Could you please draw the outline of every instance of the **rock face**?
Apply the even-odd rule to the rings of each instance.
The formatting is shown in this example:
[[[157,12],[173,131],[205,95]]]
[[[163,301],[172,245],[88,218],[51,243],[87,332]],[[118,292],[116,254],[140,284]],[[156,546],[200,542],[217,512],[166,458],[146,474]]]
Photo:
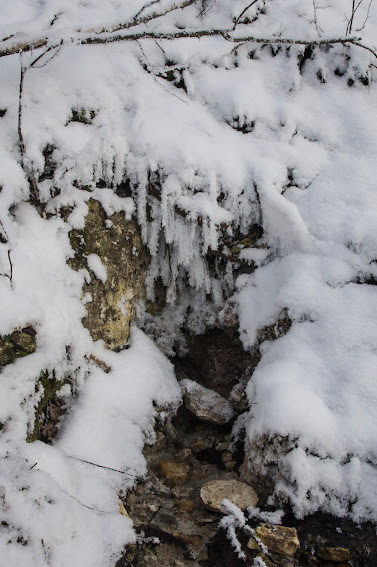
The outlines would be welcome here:
[[[207,482],[203,485],[200,491],[200,498],[205,507],[214,511],[221,511],[221,504],[223,499],[226,499],[236,505],[241,509],[244,510],[249,506],[255,506],[258,501],[258,497],[254,490],[250,486],[235,480],[216,480]]]
[[[36,333],[32,327],[28,327],[19,331],[15,331],[11,334],[0,338],[0,367],[12,363],[15,359],[26,356],[36,351]]]
[[[299,550],[300,545],[296,528],[293,528],[263,523],[258,526],[255,531],[256,535],[268,549],[269,552],[273,552],[285,556],[292,556]],[[248,545],[248,547],[253,549],[255,545],[254,539],[251,539]]]
[[[200,385],[196,382],[188,379],[185,379],[180,382],[184,395],[184,402],[187,408],[200,420],[215,424],[222,425],[228,422],[233,418],[234,414],[231,404],[224,398],[217,393]]]
[[[91,279],[90,283],[86,283],[83,288],[83,294],[90,294],[91,301],[86,303],[87,315],[82,322],[90,332],[94,340],[103,339],[107,348],[112,349],[122,345],[129,340],[129,327],[134,317],[136,302],[143,289],[144,280],[149,260],[149,255],[142,242],[138,224],[134,221],[125,219],[124,213],[117,213],[107,218],[104,210],[98,201],[91,199],[87,202],[89,211],[85,221],[85,226],[82,231],[76,230],[71,231],[70,238],[72,247],[75,251],[75,257],[70,260],[71,267],[77,270],[82,269],[88,269]]]

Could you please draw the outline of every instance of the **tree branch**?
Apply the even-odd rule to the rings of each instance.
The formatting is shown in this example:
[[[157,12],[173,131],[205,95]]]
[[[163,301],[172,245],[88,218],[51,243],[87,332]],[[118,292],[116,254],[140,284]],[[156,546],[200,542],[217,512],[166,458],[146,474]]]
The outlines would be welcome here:
[[[19,94],[18,117],[18,130],[19,142],[21,157],[21,164],[29,180],[33,195],[37,203],[39,203],[39,194],[36,180],[33,174],[28,172],[25,167],[24,159],[25,151],[25,145],[23,137],[22,128],[22,101],[24,78],[28,67],[24,67],[22,60],[22,51],[20,57],[20,73]],[[38,56],[37,60],[40,58]]]
[[[368,50],[377,57],[376,52],[370,48],[361,43],[361,38],[355,37],[344,37],[312,40],[283,38],[279,37],[261,38],[252,36],[234,37],[231,35],[232,29],[208,29],[204,30],[185,30],[177,32],[151,32],[147,31],[131,34],[95,35],[73,37],[69,40],[63,40],[48,48],[48,51],[61,45],[83,45],[106,44],[125,41],[135,41],[143,39],[163,40],[161,39],[171,40],[187,38],[196,38],[220,36],[230,42],[237,43],[245,42],[261,44],[290,45],[310,45],[315,46],[340,44],[344,45],[353,44]],[[11,55],[22,51],[26,51],[47,45],[48,38],[42,38],[29,42],[17,43],[10,46],[0,47],[0,57]]]

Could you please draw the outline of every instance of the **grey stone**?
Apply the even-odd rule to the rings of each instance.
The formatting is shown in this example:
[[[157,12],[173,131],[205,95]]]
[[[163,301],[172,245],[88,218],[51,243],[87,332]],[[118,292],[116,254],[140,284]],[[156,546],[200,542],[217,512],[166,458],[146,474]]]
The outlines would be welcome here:
[[[193,413],[199,419],[210,423],[222,425],[228,422],[233,418],[234,414],[231,404],[224,398],[212,390],[206,388],[194,381],[188,379],[184,379],[180,383],[184,396],[184,402],[187,409]]]

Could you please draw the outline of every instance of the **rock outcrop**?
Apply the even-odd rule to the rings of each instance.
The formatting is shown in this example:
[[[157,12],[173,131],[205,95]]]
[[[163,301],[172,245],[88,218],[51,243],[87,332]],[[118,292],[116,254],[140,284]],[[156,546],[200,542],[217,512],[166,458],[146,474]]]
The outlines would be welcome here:
[[[36,332],[32,327],[28,327],[21,330],[16,330],[9,335],[0,337],[0,367],[12,363],[15,359],[32,354],[36,349]]]
[[[83,287],[83,293],[87,300],[86,305],[87,315],[83,320],[83,324],[90,332],[94,340],[102,339],[108,349],[113,349],[122,345],[128,341],[130,324],[134,318],[136,302],[143,290],[144,280],[149,261],[149,255],[142,242],[139,225],[134,221],[125,219],[124,213],[117,213],[107,218],[104,210],[99,202],[92,199],[87,202],[89,210],[83,230],[73,230],[70,234],[71,244],[76,256],[70,260],[71,267],[77,270],[87,268],[91,279]]]

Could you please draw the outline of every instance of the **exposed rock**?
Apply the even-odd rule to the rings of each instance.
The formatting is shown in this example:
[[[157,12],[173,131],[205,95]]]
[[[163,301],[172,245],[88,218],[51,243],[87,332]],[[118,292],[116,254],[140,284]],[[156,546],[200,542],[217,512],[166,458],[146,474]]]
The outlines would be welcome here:
[[[269,552],[273,552],[280,555],[293,556],[298,551],[300,544],[296,529],[288,527],[263,523],[258,526],[255,531],[257,536],[268,549]],[[255,541],[251,538],[248,544],[249,548],[254,549]]]
[[[0,338],[0,366],[4,366],[11,363],[16,359],[22,357],[32,354],[36,349],[36,332],[32,327],[28,327],[22,330],[16,330],[11,334]]]
[[[193,500],[189,499],[183,499],[177,503],[180,510],[186,512],[190,512],[195,509],[195,504]]]
[[[188,410],[201,420],[215,424],[221,425],[230,421],[234,415],[234,414],[231,404],[224,398],[217,393],[200,385],[200,384],[191,380],[185,379],[180,382],[184,395],[184,403]]]
[[[325,560],[334,562],[338,563],[347,562],[350,558],[350,553],[349,549],[342,547],[320,547],[317,553],[318,556]]]
[[[164,460],[160,460],[158,464],[159,471],[166,480],[171,484],[180,483],[184,482],[187,478],[189,474],[190,470],[189,466],[182,463],[173,462]]]
[[[87,203],[89,210],[85,220],[85,226],[83,230],[73,230],[70,234],[71,245],[75,252],[75,257],[70,260],[71,267],[77,270],[89,268],[87,258],[91,255],[97,255],[96,263],[101,267],[101,278],[96,277],[94,270],[90,271],[91,281],[83,286],[83,294],[90,294],[91,302],[86,303],[87,316],[83,319],[83,323],[90,332],[94,340],[103,339],[107,348],[113,349],[122,345],[129,340],[129,327],[135,315],[136,301],[143,290],[144,280],[149,260],[149,255],[141,240],[140,228],[135,221],[125,219],[124,213],[116,213],[107,219],[104,209],[97,201],[90,199]]]
[[[57,380],[53,374],[46,371],[41,373],[36,384],[36,391],[41,392],[41,396],[35,410],[35,416],[33,429],[29,434],[27,438],[27,442],[32,442],[39,440],[50,444],[58,431],[57,423],[66,410],[65,400],[59,395],[59,391],[66,382]]]
[[[245,374],[241,379],[233,388],[230,394],[229,399],[233,407],[238,413],[242,413],[248,409],[248,401],[246,391],[246,387],[250,379],[252,373],[252,369],[250,367],[249,373],[247,370]]]
[[[228,500],[243,510],[244,510],[249,506],[256,506],[258,501],[258,497],[253,488],[245,484],[235,480],[215,480],[207,482],[203,485],[200,491],[200,498],[206,508],[215,511],[221,511],[221,504],[224,498]]]
[[[204,450],[210,448],[212,445],[210,441],[209,440],[205,440],[199,439],[191,444],[191,449],[193,453],[199,453]]]

